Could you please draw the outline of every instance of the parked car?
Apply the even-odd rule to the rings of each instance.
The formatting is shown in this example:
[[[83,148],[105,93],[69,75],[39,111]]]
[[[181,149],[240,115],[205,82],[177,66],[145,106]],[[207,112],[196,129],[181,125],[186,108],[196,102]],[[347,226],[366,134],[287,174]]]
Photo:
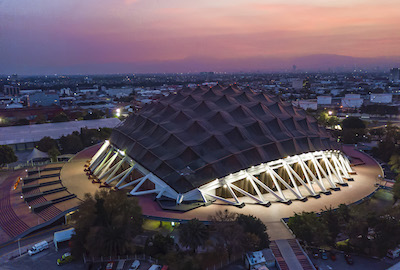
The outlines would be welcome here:
[[[161,267],[163,266],[154,264],[147,270],[161,270]]]
[[[46,241],[41,241],[43,242],[36,243],[36,244],[32,246],[32,248],[28,250],[28,254],[31,256],[44,250],[49,248],[48,242]]]
[[[106,266],[106,270],[112,270],[113,268],[114,262],[108,262]]]
[[[354,263],[353,259],[351,255],[346,253],[344,256],[346,261],[349,265],[353,265]]]
[[[318,259],[319,258],[319,254],[318,249],[313,249],[312,252],[313,258]]]
[[[139,260],[135,260],[131,265],[129,269],[130,270],[137,270],[140,266],[140,262]]]
[[[320,250],[321,257],[323,260],[327,260],[328,258],[328,256],[326,250],[322,249],[323,250]]]
[[[71,262],[73,259],[73,257],[70,252],[63,254],[61,258],[57,259],[57,265],[60,265],[58,266]]]
[[[336,261],[336,253],[335,252],[331,250],[329,253],[329,255],[332,261]]]

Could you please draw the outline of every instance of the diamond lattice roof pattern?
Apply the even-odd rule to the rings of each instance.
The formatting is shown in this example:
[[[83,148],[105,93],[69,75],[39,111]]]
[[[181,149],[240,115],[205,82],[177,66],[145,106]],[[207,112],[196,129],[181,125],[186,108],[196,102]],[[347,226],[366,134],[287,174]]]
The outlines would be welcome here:
[[[179,193],[184,193],[207,183],[213,180],[252,166],[285,157],[312,151],[338,149],[338,145],[324,128],[319,126],[315,118],[308,116],[306,112],[280,100],[262,93],[255,93],[249,88],[241,89],[235,85],[224,88],[219,85],[212,88],[198,87],[194,89],[185,89],[177,93],[161,98],[159,102],[147,105],[139,112],[129,117],[120,125],[114,129],[111,138],[111,143],[122,150],[141,165],[164,181]]]

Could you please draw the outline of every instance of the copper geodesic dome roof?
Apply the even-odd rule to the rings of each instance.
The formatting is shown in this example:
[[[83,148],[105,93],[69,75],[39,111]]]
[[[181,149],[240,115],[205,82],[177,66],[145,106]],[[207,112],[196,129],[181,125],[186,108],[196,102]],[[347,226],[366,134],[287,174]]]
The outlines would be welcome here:
[[[185,89],[177,93],[161,98],[159,102],[147,105],[138,113],[131,115],[119,126],[114,129],[110,141],[116,147],[125,151],[127,155],[161,179],[178,192],[183,193],[203,185],[215,179],[220,178],[255,165],[294,155],[313,151],[338,149],[338,145],[324,128],[318,125],[316,119],[306,114],[306,112],[280,100],[262,93],[255,93],[249,88],[241,89],[235,85],[224,88],[217,85],[212,88],[200,87],[193,89]]]

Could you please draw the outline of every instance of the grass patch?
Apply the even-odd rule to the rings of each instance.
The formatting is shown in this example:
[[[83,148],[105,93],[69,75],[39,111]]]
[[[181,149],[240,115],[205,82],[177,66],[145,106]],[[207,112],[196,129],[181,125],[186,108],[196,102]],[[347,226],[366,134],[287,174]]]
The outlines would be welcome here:
[[[375,193],[373,197],[379,200],[388,201],[392,203],[393,201],[393,194],[389,191],[381,189],[379,190]]]
[[[153,231],[157,231],[163,234],[167,233],[167,234],[172,232],[174,228],[171,224],[171,222],[151,220],[149,219],[145,219],[142,226],[144,230]]]

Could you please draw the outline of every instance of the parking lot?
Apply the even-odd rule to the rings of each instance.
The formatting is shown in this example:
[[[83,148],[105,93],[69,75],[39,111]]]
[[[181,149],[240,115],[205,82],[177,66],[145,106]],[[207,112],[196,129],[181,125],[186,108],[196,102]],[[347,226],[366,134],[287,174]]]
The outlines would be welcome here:
[[[88,270],[86,269],[98,270],[105,269],[108,262],[100,263],[95,263],[91,265],[84,265],[82,261],[74,261],[61,266],[57,266],[57,259],[61,257],[64,253],[69,252],[69,247],[64,247],[55,252],[54,246],[50,245],[50,248],[32,256],[25,254],[18,258],[16,258],[1,265],[0,266],[0,270],[23,270],[42,269],[46,270],[57,269],[59,268],[65,270]],[[140,270],[147,270],[152,264],[145,261],[141,261]],[[133,261],[134,260],[127,260],[124,264],[123,270],[128,270]],[[118,264],[118,261],[114,261],[113,268],[111,268],[115,270]]]
[[[16,258],[0,266],[0,269],[21,270],[44,269],[49,270],[58,268],[57,263],[57,259],[61,257],[64,253],[70,250],[66,247],[61,249],[57,252],[52,244],[50,248],[39,253],[31,256],[25,254],[18,258]],[[62,267],[63,270],[81,270],[86,269],[83,263],[78,261],[74,261],[64,265]]]
[[[311,253],[309,255],[310,259],[311,259],[315,266],[317,266],[319,270],[331,270],[335,269],[340,270],[344,269],[365,270],[383,270],[388,268],[396,262],[390,259],[386,259],[380,260],[366,257],[358,256],[352,256],[354,262],[351,266],[347,263],[342,253],[338,253],[334,262],[329,257],[326,261],[320,258],[318,259],[313,258]]]

